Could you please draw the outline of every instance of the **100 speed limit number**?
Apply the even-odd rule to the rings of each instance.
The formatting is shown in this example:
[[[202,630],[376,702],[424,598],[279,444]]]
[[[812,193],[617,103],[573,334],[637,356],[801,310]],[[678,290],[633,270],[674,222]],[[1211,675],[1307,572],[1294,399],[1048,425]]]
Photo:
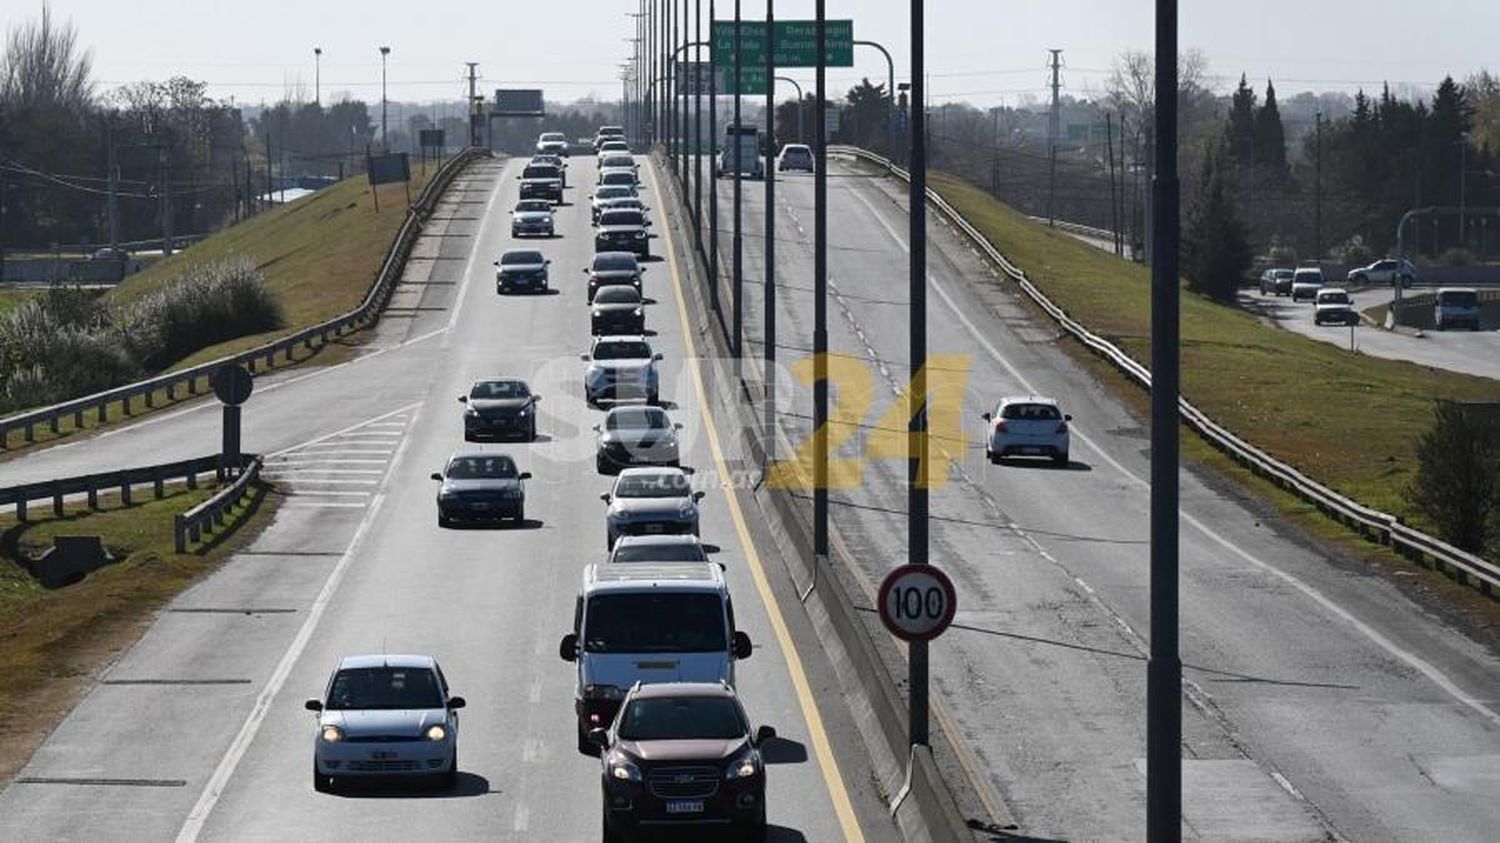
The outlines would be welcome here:
[[[903,565],[891,571],[884,579],[878,593],[878,607],[882,622],[896,637],[909,641],[928,641],[940,635],[951,623],[956,611],[956,594],[952,582],[941,570],[929,565]]]

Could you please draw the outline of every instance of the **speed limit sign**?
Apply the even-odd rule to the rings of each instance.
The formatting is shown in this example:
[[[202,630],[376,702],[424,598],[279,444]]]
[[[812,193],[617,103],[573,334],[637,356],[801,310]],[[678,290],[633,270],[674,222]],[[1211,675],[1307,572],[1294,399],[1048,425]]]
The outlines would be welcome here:
[[[951,624],[956,611],[956,595],[952,581],[940,570],[930,565],[903,565],[891,571],[884,579],[878,593],[878,606],[881,620],[892,634],[906,641],[927,641],[937,637]]]

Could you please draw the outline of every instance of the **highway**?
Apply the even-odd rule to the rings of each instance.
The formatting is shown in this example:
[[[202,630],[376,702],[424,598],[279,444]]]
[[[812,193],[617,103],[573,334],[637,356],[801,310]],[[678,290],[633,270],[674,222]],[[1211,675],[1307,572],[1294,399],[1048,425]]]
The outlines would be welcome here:
[[[957,728],[982,792],[1004,805],[1027,835],[1077,840],[1138,839],[1145,824],[1145,655],[1149,617],[1147,519],[1148,435],[1140,421],[1062,350],[1059,330],[1037,320],[947,226],[935,220],[929,228],[929,353],[959,355],[969,370],[962,412],[964,442],[937,442],[955,458],[948,484],[932,492],[932,560],[956,579],[960,608],[954,628],[931,647],[934,697]],[[1263,505],[1215,479],[1183,471],[1181,554],[1185,835],[1192,839],[1323,840],[1491,840],[1500,817],[1492,786],[1500,774],[1500,668],[1495,639],[1471,632],[1433,603],[1349,560],[1330,556]],[[829,175],[830,348],[871,369],[877,399],[862,424],[874,426],[907,376],[907,225],[904,186],[836,162]],[[905,467],[900,460],[866,459],[858,487],[831,491],[835,553],[871,586],[905,555]],[[807,355],[812,345],[812,179],[796,174],[777,187],[778,355],[786,366]],[[983,413],[1002,395],[1029,392],[1055,396],[1074,417],[1072,464],[1064,470],[1015,463],[991,467],[982,456]],[[747,353],[762,354],[763,184],[745,184]],[[808,436],[811,392],[782,376],[784,445]],[[833,456],[856,458],[869,432],[864,428]],[[723,182],[718,199],[723,220],[730,220],[731,185]],[[720,240],[726,274],[730,252],[727,233]]]
[[[447,839],[576,840],[598,837],[600,767],[574,750],[573,667],[557,658],[557,641],[569,629],[581,570],[604,552],[601,494],[610,482],[594,473],[592,427],[602,414],[583,405],[581,353],[589,342],[582,270],[593,253],[586,200],[594,162],[577,156],[571,162],[569,202],[558,210],[558,238],[535,242],[552,260],[553,295],[498,297],[489,263],[511,244],[507,212],[516,199],[518,162],[484,162],[470,169],[445,198],[406,270],[397,311],[385,316],[361,357],[338,367],[301,369],[261,379],[245,410],[245,450],[264,453],[281,497],[278,516],[250,546],[176,600],[104,674],[0,796],[0,824],[9,839]],[[895,834],[828,666],[795,599],[763,555],[772,545],[735,490],[717,484],[715,428],[705,422],[687,313],[680,302],[676,259],[652,262],[645,280],[654,347],[664,353],[663,392],[675,420],[686,423],[684,461],[701,469],[708,485],[701,531],[715,545],[755,651],[738,669],[738,686],[752,722],[774,725],[781,737],[767,748],[769,816],[773,841],[891,840]],[[319,694],[341,654],[415,651],[437,655],[455,693],[463,696],[459,785],[451,794],[412,787],[360,787],[339,795],[315,794],[310,781],[314,721],[302,702]],[[214,451],[217,441],[217,407],[204,402],[6,462],[7,483],[59,475],[94,467],[156,462]],[[520,528],[439,530],[429,475],[465,446],[508,452],[530,473],[526,523]],[[458,395],[484,375],[522,375],[543,398],[539,442],[464,446]],[[654,251],[661,255],[673,241],[657,208]],[[657,205],[649,168],[643,168],[646,204]]]

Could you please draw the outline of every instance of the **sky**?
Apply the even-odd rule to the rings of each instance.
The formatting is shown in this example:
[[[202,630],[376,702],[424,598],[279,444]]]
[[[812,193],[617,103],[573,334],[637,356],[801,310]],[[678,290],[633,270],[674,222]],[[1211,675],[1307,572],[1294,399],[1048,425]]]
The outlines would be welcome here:
[[[210,0],[51,0],[54,17],[75,23],[81,43],[92,50],[99,87],[183,74],[210,83],[210,95],[243,104],[275,101],[289,93],[311,99],[314,87],[314,47],[322,47],[321,91],[325,100],[345,95],[378,101],[381,69],[378,46],[389,45],[388,96],[395,101],[458,99],[466,93],[465,62],[479,62],[480,90],[492,96],[496,87],[540,87],[553,101],[619,97],[618,65],[629,58],[638,0],[451,0],[436,7],[379,0],[269,0],[233,4]],[[1378,90],[1382,80],[1432,87],[1447,73],[1461,79],[1486,65],[1500,71],[1494,40],[1500,32],[1500,3],[1495,0],[1437,0],[1421,5],[1405,0],[1188,0],[1182,4],[1180,44],[1205,53],[1214,87],[1227,92],[1244,72],[1253,80],[1273,79],[1283,96],[1305,90]],[[980,106],[1011,105],[1046,96],[1048,48],[1063,49],[1063,91],[1082,98],[1099,94],[1114,59],[1124,51],[1152,49],[1152,0],[931,0],[926,4],[928,94],[935,102],[967,101]],[[894,56],[898,81],[909,76],[910,0],[826,0],[828,18],[853,18],[855,38],[883,43]],[[855,68],[828,70],[829,91],[841,92],[866,75],[878,82],[886,76],[885,62],[873,48],[855,48]],[[0,6],[0,27],[7,29],[39,14],[42,0],[8,0]],[[814,0],[779,0],[777,19],[813,18]],[[743,17],[763,17],[765,0],[743,0]],[[734,0],[717,0],[718,17],[732,18]],[[811,89],[811,70],[786,71]],[[700,1],[707,21],[709,0]]]

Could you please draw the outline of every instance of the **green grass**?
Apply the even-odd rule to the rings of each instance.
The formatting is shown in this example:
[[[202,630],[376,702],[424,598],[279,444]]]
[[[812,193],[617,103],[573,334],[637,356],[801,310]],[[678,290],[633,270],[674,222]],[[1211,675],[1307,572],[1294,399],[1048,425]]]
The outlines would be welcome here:
[[[0,292],[0,319],[4,318],[8,313],[18,307],[24,302],[39,295],[39,292],[27,290],[6,290]]]
[[[124,507],[113,497],[101,496],[101,511],[90,511],[80,504],[67,506],[63,518],[52,518],[50,505],[32,506],[30,521],[22,525],[11,516],[0,517],[0,674],[6,678],[0,685],[0,783],[15,773],[54,723],[64,715],[91,675],[131,644],[158,609],[253,536],[244,528],[254,514],[256,525],[268,523],[270,497],[254,494],[227,515],[225,527],[185,554],[174,553],[172,518],[213,495],[214,489],[206,485],[197,490],[171,489],[160,501],[138,488],[135,505]],[[99,535],[118,562],[90,573],[77,584],[54,590],[42,588],[20,564],[22,554],[35,558],[59,535]]]
[[[1317,480],[1361,502],[1423,524],[1404,493],[1415,466],[1415,439],[1430,423],[1433,398],[1500,401],[1500,382],[1407,363],[1365,356],[1262,324],[1245,312],[1184,291],[1182,298],[1182,393],[1222,425]],[[929,183],[1061,308],[1141,362],[1150,362],[1149,270],[1079,242],[1066,235],[1031,222],[977,188],[947,174],[934,173]]]

